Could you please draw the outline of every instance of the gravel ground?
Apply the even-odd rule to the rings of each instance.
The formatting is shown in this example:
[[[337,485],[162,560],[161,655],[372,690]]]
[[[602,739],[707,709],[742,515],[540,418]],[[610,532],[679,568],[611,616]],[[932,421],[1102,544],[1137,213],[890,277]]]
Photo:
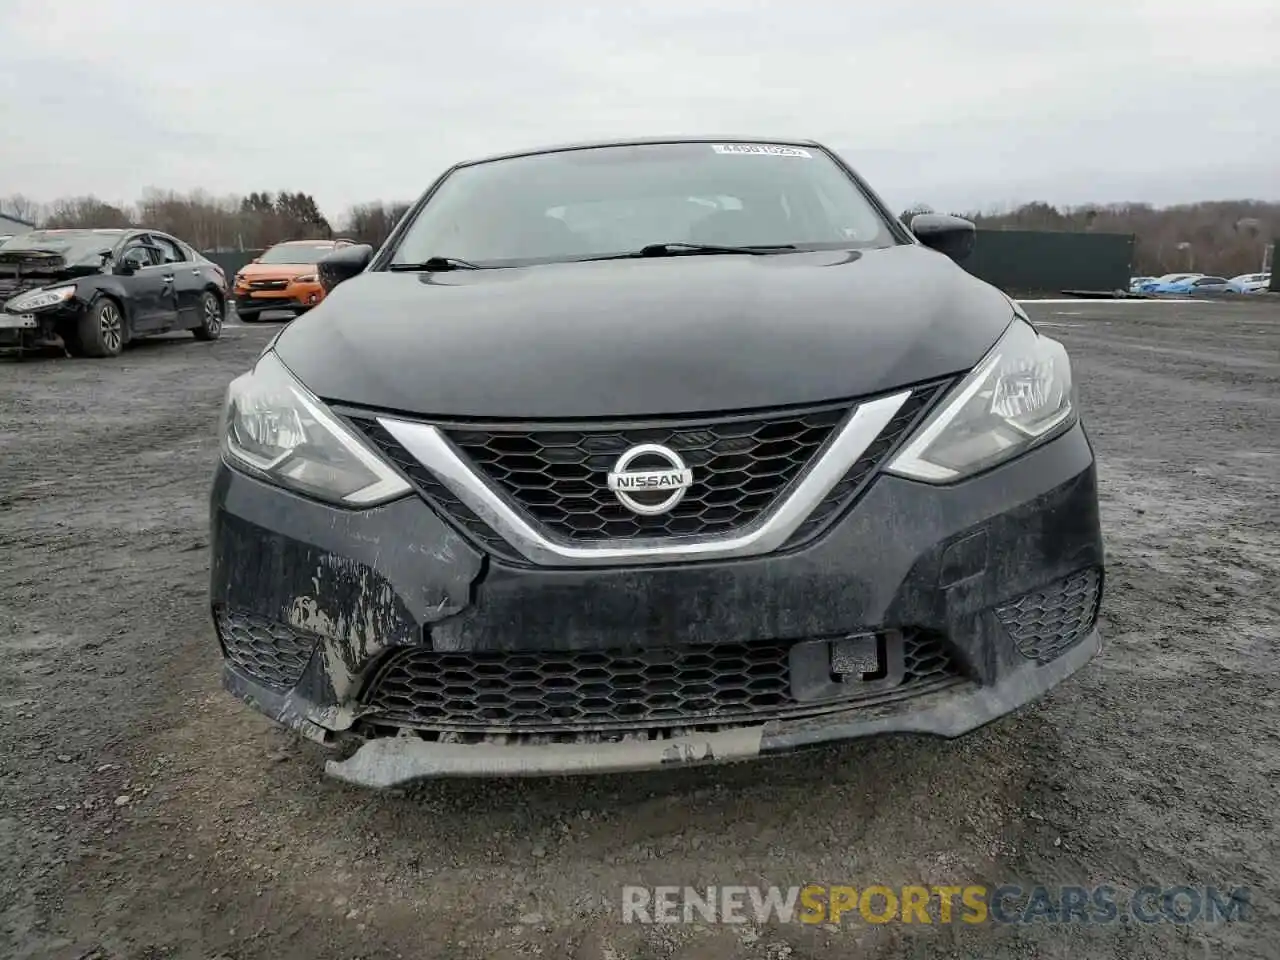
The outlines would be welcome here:
[[[955,743],[899,737],[755,765],[592,780],[435,784],[402,796],[370,795],[322,778],[319,757],[219,691],[216,653],[204,608],[208,564],[206,498],[223,387],[260,351],[276,324],[232,325],[214,345],[179,336],[140,345],[114,361],[0,361],[0,956],[22,958],[541,957],[570,958],[1101,957],[1277,956],[1279,888],[1280,678],[1280,308],[1272,304],[1032,304],[1031,310],[1072,349],[1083,403],[1099,454],[1109,566],[1104,655],[1038,704]],[[987,883],[1250,886],[1252,922],[1210,925],[873,926],[859,920],[838,928],[622,925],[618,908],[622,884]]]

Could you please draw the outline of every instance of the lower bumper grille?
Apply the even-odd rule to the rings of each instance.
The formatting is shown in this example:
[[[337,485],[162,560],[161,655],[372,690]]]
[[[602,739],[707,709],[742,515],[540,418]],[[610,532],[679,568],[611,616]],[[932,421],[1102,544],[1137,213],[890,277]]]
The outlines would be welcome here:
[[[294,630],[287,625],[244,612],[215,609],[216,626],[227,660],[251,678],[265,685],[279,689],[290,689],[298,682],[316,646],[317,638],[313,635]]]
[[[392,655],[375,676],[362,700],[374,712],[369,721],[427,729],[481,732],[559,732],[753,722],[842,710],[859,699],[856,690],[838,701],[798,702],[792,695],[789,642],[774,641],[673,648],[522,653],[403,650]],[[933,633],[907,630],[903,632],[905,674],[892,696],[963,678],[947,640]]]
[[[1024,657],[1042,663],[1055,659],[1084,638],[1097,622],[1101,598],[1101,574],[1095,567],[1076,573],[1050,586],[1022,596],[995,609],[996,616],[1009,634],[1018,650]]]

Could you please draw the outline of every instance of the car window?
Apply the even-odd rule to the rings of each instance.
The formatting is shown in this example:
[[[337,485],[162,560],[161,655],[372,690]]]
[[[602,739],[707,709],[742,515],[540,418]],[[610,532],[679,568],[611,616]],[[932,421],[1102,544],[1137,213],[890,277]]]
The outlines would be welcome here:
[[[578,259],[632,252],[648,244],[793,245],[801,250],[888,246],[900,243],[885,219],[853,180],[823,151],[810,147],[696,143],[613,146],[562,151],[497,160],[462,167],[450,173],[411,222],[391,261],[410,264],[436,256],[456,257],[481,264],[518,264]]]
[[[280,244],[270,248],[258,258],[258,262],[265,264],[295,265],[312,264],[333,251],[335,247],[332,242],[325,241],[312,244],[295,242]]]
[[[183,262],[187,259],[179,246],[169,239],[162,236],[153,234],[150,239],[152,243],[160,249],[162,261],[166,263]]]
[[[121,252],[119,260],[136,262],[141,266],[149,266],[158,265],[161,261],[157,250],[145,244],[140,240],[128,242]]]

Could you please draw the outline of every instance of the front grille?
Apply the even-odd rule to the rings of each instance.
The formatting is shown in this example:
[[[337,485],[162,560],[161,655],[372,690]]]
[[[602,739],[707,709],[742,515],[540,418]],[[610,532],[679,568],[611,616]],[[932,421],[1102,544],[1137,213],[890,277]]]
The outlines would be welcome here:
[[[843,700],[801,703],[791,696],[790,642],[771,641],[687,647],[533,653],[447,652],[417,649],[394,652],[375,675],[362,701],[373,711],[368,718],[374,723],[466,732],[560,732],[752,722],[843,710],[859,698],[856,690]],[[961,679],[960,667],[944,637],[926,631],[910,630],[903,632],[905,674],[901,685],[889,694],[922,690]]]
[[[289,284],[289,280],[264,280],[260,281],[251,281],[248,286],[255,290],[283,290],[287,288]]]
[[[448,437],[480,471],[548,530],[567,540],[592,541],[717,535],[746,526],[770,506],[781,492],[801,473],[849,410],[842,406],[764,417],[613,426],[588,429],[510,431],[446,430]],[[661,516],[640,516],[623,506],[607,487],[606,476],[626,450],[645,443],[662,444],[679,454],[693,473],[694,482],[676,508]]]
[[[219,607],[215,612],[216,625],[227,659],[247,675],[265,685],[281,689],[291,688],[298,682],[317,644],[317,636],[296,630],[287,625],[248,613]]]
[[[807,470],[854,404],[845,403],[763,416],[615,424],[586,427],[440,427],[470,463],[517,507],[551,535],[573,542],[718,536],[746,527],[776,506]],[[642,443],[662,443],[679,453],[694,474],[694,484],[673,511],[656,517],[636,515],[622,505],[607,487],[607,475],[623,452]],[[902,442],[945,388],[946,383],[931,383],[915,389],[900,411],[789,541],[788,548],[814,538],[857,498],[887,456]],[[411,478],[432,504],[489,551],[505,559],[522,562],[511,546],[476,516],[373,419],[356,414],[353,421],[384,454]]]
[[[1048,587],[1023,595],[1012,601],[995,608],[996,615],[1024,657],[1042,663],[1055,659],[1080,641],[1093,627],[1098,617],[1101,595],[1101,575],[1095,567],[1078,572]]]

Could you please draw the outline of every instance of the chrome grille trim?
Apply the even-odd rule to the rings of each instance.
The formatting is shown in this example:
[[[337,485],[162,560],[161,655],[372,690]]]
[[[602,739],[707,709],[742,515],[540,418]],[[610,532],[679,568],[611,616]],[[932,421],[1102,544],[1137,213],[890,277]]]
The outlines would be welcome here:
[[[530,562],[538,565],[567,567],[609,565],[629,562],[664,563],[735,559],[765,555],[784,545],[880,434],[911,395],[910,389],[858,405],[837,429],[829,443],[786,498],[746,528],[717,536],[569,543],[547,535],[474,470],[438,427],[428,424],[379,416],[377,423],[441,482],[448,490]]]

